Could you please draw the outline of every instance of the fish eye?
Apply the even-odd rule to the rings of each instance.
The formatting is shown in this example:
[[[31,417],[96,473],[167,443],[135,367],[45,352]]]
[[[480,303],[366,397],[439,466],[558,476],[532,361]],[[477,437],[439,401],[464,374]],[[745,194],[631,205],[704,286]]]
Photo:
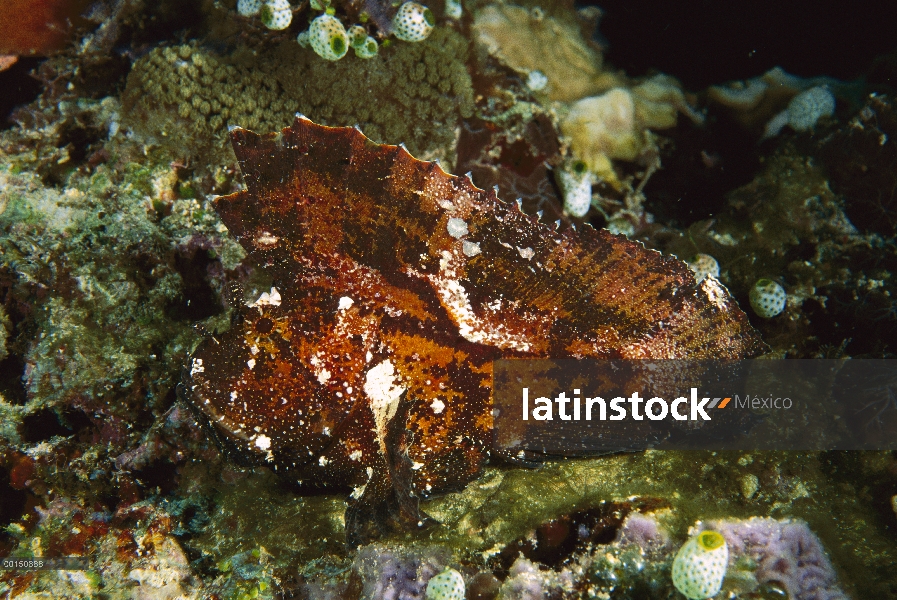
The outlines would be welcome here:
[[[262,317],[254,323],[254,327],[256,331],[261,334],[268,334],[273,330],[274,326],[274,322],[271,318],[267,317]]]

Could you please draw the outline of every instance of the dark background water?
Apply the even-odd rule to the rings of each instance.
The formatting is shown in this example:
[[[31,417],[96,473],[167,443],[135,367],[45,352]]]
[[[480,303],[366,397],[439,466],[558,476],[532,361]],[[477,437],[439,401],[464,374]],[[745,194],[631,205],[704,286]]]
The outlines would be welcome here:
[[[852,79],[867,73],[876,57],[897,51],[897,3],[885,0],[874,2],[816,2],[809,0],[765,0],[758,2],[687,0],[676,2],[633,2],[629,0],[603,0],[599,2],[579,3],[598,5],[604,13],[599,25],[600,34],[609,42],[607,58],[615,66],[634,76],[656,70],[678,77],[688,89],[697,90],[713,84],[754,77],[776,66],[801,77],[825,75],[841,79]],[[873,78],[890,79],[890,85],[895,86],[895,67],[881,66]],[[897,62],[893,55],[889,62]]]

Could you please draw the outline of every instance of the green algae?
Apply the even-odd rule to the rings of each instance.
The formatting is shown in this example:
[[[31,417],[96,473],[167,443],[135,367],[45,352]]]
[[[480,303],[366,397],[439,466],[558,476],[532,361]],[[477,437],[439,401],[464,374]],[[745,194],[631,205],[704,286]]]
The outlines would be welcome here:
[[[140,367],[154,371],[176,357],[184,356],[191,332],[188,323],[176,323],[165,317],[165,308],[177,299],[181,287],[180,275],[171,268],[157,267],[147,274],[135,267],[142,257],[162,258],[169,250],[168,238],[148,212],[142,196],[117,193],[111,185],[98,194],[88,194],[74,186],[65,191],[37,187],[30,193],[14,194],[0,221],[4,262],[17,276],[21,298],[33,298],[36,287],[51,286],[57,293],[35,301],[34,326],[44,333],[26,353],[26,360],[33,366],[28,383],[29,396],[51,405],[85,393],[97,398],[110,397],[112,389],[125,390],[134,384]]]
[[[239,475],[239,480],[231,484],[215,483],[216,492],[212,495],[215,508],[211,523],[193,543],[198,550],[215,558],[216,564],[228,561],[230,557],[262,547],[271,554],[274,564],[281,567],[306,562],[326,555],[345,556],[345,540],[343,528],[344,499],[338,495],[302,496],[283,486],[269,470],[261,469]]]
[[[8,353],[6,344],[10,333],[11,325],[9,318],[4,308],[0,305],[0,362],[7,357]]]
[[[0,171],[0,269],[7,278],[6,309],[16,308],[11,320],[3,323],[4,349],[27,367],[21,376],[23,398],[8,395],[0,404],[3,421],[0,452],[10,446],[28,450],[22,439],[22,424],[33,414],[56,420],[65,428],[73,411],[88,418],[133,420],[137,410],[162,415],[170,406],[179,369],[198,338],[190,305],[192,288],[207,286],[208,296],[222,293],[214,279],[197,283],[189,265],[221,264],[223,269],[234,269],[245,255],[239,245],[230,239],[204,195],[180,196],[178,190],[198,185],[182,178],[171,164],[146,157],[141,148],[123,137],[103,141],[103,161],[87,170],[80,164],[59,172],[52,167],[68,155],[53,146],[71,123],[89,124],[92,130],[114,130],[117,102],[107,99],[54,107],[62,119],[42,128],[44,144],[36,146],[33,130],[4,131],[2,141],[5,161]],[[49,469],[45,476],[59,485],[65,480],[79,490],[95,487],[97,495],[105,492],[85,475],[106,467],[120,446],[84,448],[68,470]],[[49,452],[61,438],[34,431]],[[216,298],[210,312],[221,311]]]

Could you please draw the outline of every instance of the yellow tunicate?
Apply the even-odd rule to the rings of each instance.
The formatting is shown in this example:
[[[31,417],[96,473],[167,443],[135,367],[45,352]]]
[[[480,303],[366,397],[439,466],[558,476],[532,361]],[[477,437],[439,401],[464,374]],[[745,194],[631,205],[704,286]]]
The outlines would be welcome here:
[[[570,139],[570,147],[574,156],[585,163],[589,170],[600,178],[618,187],[619,182],[610,162],[612,159],[625,160],[634,160],[644,147],[644,139],[635,126],[635,106],[631,93],[623,88],[615,88],[601,95],[582,99],[572,105],[570,111],[561,121],[561,132]]]

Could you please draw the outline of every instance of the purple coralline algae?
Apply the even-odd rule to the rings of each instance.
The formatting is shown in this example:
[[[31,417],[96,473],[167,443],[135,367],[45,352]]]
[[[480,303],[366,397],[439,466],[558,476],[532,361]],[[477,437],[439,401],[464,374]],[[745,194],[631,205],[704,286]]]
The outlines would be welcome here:
[[[568,571],[559,572],[548,570],[541,570],[539,565],[525,558],[521,557],[514,562],[510,568],[508,576],[501,588],[498,598],[502,600],[537,600],[545,598],[563,596],[561,590],[573,590],[574,577],[572,572]]]
[[[650,556],[656,556],[670,550],[670,542],[669,535],[661,527],[657,520],[652,516],[632,511],[623,523],[618,533],[616,542],[622,547],[636,546]]]
[[[360,549],[355,562],[356,568],[363,581],[363,597],[384,600],[423,600],[426,596],[427,582],[445,568],[449,553],[438,548],[427,552],[414,552],[377,545],[371,545]]]
[[[755,577],[759,583],[778,583],[785,589],[792,600],[847,600],[848,596],[839,587],[837,575],[819,539],[803,521],[754,517],[747,520],[730,521],[724,520],[708,522],[703,528],[717,531],[723,535],[729,547],[732,561],[745,557],[756,564]]]

